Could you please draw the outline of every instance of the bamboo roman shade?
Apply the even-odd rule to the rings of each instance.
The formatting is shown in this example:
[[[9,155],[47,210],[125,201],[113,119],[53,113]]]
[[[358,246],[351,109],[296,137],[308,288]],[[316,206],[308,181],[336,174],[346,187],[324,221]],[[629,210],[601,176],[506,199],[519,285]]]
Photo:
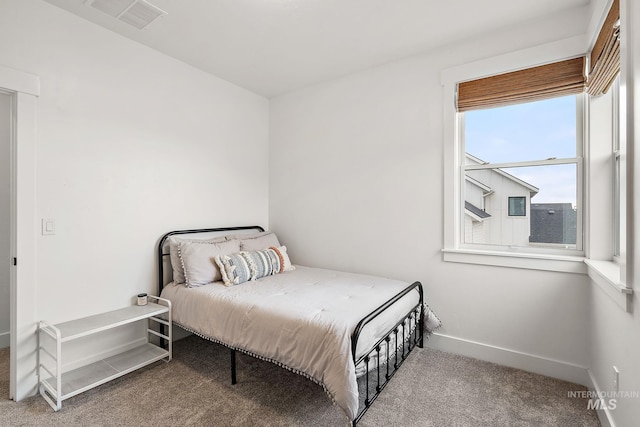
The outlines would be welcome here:
[[[590,70],[587,82],[587,91],[590,95],[595,96],[606,93],[620,71],[620,15],[619,0],[614,0],[607,16],[598,35],[590,56]]]
[[[584,91],[585,83],[585,56],[553,63],[512,72],[461,83],[458,86],[457,109],[461,112],[475,109],[497,107],[517,103],[535,101],[553,97],[580,93]]]

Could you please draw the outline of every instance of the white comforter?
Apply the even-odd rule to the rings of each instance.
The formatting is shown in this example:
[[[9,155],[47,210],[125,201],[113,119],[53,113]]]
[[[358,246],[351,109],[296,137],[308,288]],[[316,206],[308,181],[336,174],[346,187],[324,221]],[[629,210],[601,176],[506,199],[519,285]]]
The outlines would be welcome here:
[[[295,270],[230,287],[215,283],[195,288],[171,284],[165,287],[161,296],[172,301],[174,322],[192,331],[235,348],[283,365],[312,379],[322,385],[337,405],[353,420],[358,412],[358,394],[355,365],[352,358],[350,337],[356,325],[361,319],[407,286],[406,282],[362,275],[298,266]],[[357,351],[359,355],[368,349],[418,302],[418,293],[412,291],[395,304],[393,311],[387,311],[362,332]]]

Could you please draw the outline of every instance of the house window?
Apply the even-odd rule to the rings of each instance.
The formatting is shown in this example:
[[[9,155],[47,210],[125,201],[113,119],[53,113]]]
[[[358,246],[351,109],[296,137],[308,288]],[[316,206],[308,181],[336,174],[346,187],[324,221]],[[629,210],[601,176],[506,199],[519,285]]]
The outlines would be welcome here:
[[[517,197],[508,197],[508,216],[526,216],[526,197],[519,196]]]
[[[586,274],[583,247],[583,148],[586,57],[582,56],[574,44],[567,42],[551,47],[546,45],[457,66],[442,71],[441,79],[444,89],[443,106],[445,123],[444,134],[444,261]],[[509,216],[509,197],[525,198],[525,216]],[[556,124],[561,116],[565,125]]]
[[[510,250],[515,247],[533,250],[568,251],[576,254],[582,250],[581,192],[582,148],[582,95],[567,95],[557,97],[490,108],[475,109],[460,113],[460,152],[465,153],[462,168],[464,186],[460,190],[465,203],[462,227],[463,245],[494,250]],[[483,208],[487,218],[477,220],[467,205]]]

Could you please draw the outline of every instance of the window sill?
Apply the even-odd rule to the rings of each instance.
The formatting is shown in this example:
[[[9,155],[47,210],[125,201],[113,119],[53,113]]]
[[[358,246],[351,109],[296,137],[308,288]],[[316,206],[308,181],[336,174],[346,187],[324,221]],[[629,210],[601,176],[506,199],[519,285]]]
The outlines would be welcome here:
[[[585,259],[584,261],[588,268],[588,274],[594,283],[622,309],[628,312],[630,308],[633,289],[625,287],[620,281],[620,265],[614,262],[597,260]]]
[[[584,258],[579,256],[571,256],[525,253],[517,253],[494,251],[471,249],[442,249],[444,261],[515,268],[582,274],[587,274],[587,268],[584,262]]]

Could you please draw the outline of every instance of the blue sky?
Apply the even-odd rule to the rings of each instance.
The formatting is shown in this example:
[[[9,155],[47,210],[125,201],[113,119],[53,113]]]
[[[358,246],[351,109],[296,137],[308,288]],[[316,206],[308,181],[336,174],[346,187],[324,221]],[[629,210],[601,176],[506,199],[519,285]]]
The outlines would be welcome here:
[[[514,162],[533,160],[541,160],[553,157],[560,158],[576,157],[576,96],[567,96],[540,101],[497,108],[465,112],[465,136],[466,152],[491,163]],[[574,165],[556,165],[552,166],[517,168],[505,169],[505,171],[539,188],[540,192],[532,199],[532,203],[571,202],[574,206],[576,202],[576,169]]]

